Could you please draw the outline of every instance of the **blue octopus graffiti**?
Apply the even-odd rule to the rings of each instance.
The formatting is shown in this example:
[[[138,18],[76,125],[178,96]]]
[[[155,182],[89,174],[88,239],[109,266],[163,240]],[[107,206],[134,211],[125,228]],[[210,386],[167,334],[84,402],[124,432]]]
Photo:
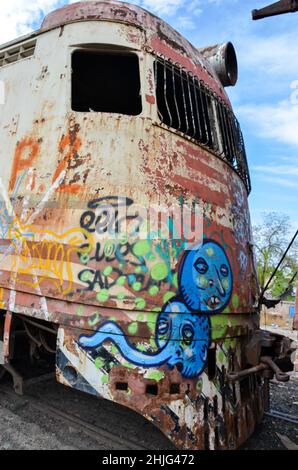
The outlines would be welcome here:
[[[135,365],[147,368],[166,365],[172,370],[175,366],[183,377],[191,378],[200,375],[206,365],[208,348],[210,343],[210,314],[220,313],[230,301],[233,285],[233,277],[230,263],[224,250],[217,242],[205,239],[201,244],[185,252],[180,267],[178,275],[179,283],[177,296],[169,301],[163,308],[157,319],[155,337],[156,344],[159,349],[154,353],[142,352],[128,342],[124,331],[113,321],[104,322],[92,336],[82,335],[79,339],[79,345],[87,350],[97,348],[108,342],[112,342],[124,358]]]

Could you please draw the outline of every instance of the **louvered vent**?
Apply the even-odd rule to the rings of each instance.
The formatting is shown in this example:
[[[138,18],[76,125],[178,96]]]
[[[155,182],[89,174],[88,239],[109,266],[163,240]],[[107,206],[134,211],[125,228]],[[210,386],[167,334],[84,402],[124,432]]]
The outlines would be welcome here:
[[[34,55],[35,48],[36,44],[36,40],[32,40],[21,44],[12,46],[12,47],[0,51],[0,68],[8,64],[14,63],[21,60],[29,57]]]

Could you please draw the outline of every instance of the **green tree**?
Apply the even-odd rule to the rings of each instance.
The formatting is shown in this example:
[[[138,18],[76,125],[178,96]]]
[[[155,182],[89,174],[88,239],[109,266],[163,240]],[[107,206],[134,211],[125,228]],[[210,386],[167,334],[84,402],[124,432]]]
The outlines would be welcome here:
[[[292,233],[290,219],[287,215],[273,212],[262,214],[262,223],[253,227],[254,241],[256,252],[258,273],[261,290],[263,289],[284,253],[292,238]],[[298,244],[296,242],[288,253],[276,275],[269,287],[268,291],[274,297],[278,297],[283,294],[287,288],[290,281],[293,276],[298,270]],[[286,299],[291,301],[294,297],[295,282],[291,287],[287,294]]]

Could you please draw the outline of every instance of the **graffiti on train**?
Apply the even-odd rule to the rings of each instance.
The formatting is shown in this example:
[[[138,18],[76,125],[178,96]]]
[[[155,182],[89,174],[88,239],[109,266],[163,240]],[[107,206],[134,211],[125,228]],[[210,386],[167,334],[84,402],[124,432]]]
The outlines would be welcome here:
[[[194,377],[199,375],[205,367],[207,359],[207,353],[210,341],[210,313],[220,313],[229,301],[233,285],[231,267],[225,252],[219,244],[210,240],[206,240],[193,250],[185,252],[178,275],[179,282],[177,296],[165,304],[158,316],[156,324],[155,337],[157,351],[153,353],[144,352],[129,343],[124,331],[113,321],[104,322],[96,333],[91,336],[82,335],[79,339],[79,345],[87,349],[97,348],[108,342],[113,343],[124,358],[133,364],[146,368],[166,365],[172,370],[175,366],[183,377]]]
[[[142,208],[138,206],[138,210],[133,212],[128,210],[134,204],[130,198],[106,197],[89,202],[87,211],[82,214],[80,222],[80,227],[94,237],[94,250],[86,243],[80,248],[89,250],[89,254],[80,256],[80,262],[87,267],[79,272],[78,279],[86,286],[80,291],[95,291],[98,301],[119,300],[126,298],[133,298],[139,293],[145,292],[153,297],[157,296],[163,285],[167,291],[167,300],[174,296],[178,285],[178,277],[175,271],[171,266],[173,260],[177,260],[185,245],[181,239],[160,237],[147,231],[146,214],[141,214]],[[169,225],[173,225],[173,221],[170,220]]]
[[[11,199],[0,178],[0,233],[1,237],[0,250],[0,266],[3,271],[9,272],[10,285],[14,286],[19,285],[26,286],[40,294],[41,290],[41,285],[45,283],[50,288],[55,288],[56,292],[66,295],[72,292],[76,276],[73,269],[79,252],[83,257],[92,246],[92,236],[80,227],[75,227],[60,234],[53,231],[40,228],[34,223],[42,212],[51,196],[64,179],[64,173],[52,184],[39,203],[34,208],[30,208],[30,196],[23,197],[23,206],[21,212],[18,216],[13,203],[17,196],[19,185],[26,180],[28,190],[34,186],[34,171],[24,171],[16,180]],[[88,239],[88,248],[80,246]]]
[[[229,301],[232,290],[232,270],[226,254],[222,247],[214,241],[206,240],[198,249],[189,251],[184,257],[179,277],[179,285],[182,297],[187,307],[195,311],[208,312],[217,312],[226,306]]]

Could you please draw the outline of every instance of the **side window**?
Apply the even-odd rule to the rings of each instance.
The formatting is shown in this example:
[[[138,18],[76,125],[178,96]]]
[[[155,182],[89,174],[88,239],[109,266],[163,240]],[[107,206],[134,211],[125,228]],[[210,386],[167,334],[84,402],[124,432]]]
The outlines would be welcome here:
[[[245,184],[249,193],[251,186],[243,138],[239,124],[233,113],[201,80],[165,59],[156,58],[154,63],[157,104],[159,117],[162,123],[185,134],[212,151],[234,168]]]
[[[138,115],[142,112],[141,89],[139,63],[138,55],[132,54],[104,52],[84,51],[78,50],[73,53],[72,58],[72,110],[82,112],[91,112],[116,113],[133,116]]]
[[[213,147],[214,135],[213,137],[214,128],[212,124],[214,119],[211,97],[202,87],[198,79],[190,75],[183,70],[165,61],[156,60],[155,65],[156,94],[157,96],[158,110],[161,121],[165,124],[193,138],[203,144],[209,147]]]

